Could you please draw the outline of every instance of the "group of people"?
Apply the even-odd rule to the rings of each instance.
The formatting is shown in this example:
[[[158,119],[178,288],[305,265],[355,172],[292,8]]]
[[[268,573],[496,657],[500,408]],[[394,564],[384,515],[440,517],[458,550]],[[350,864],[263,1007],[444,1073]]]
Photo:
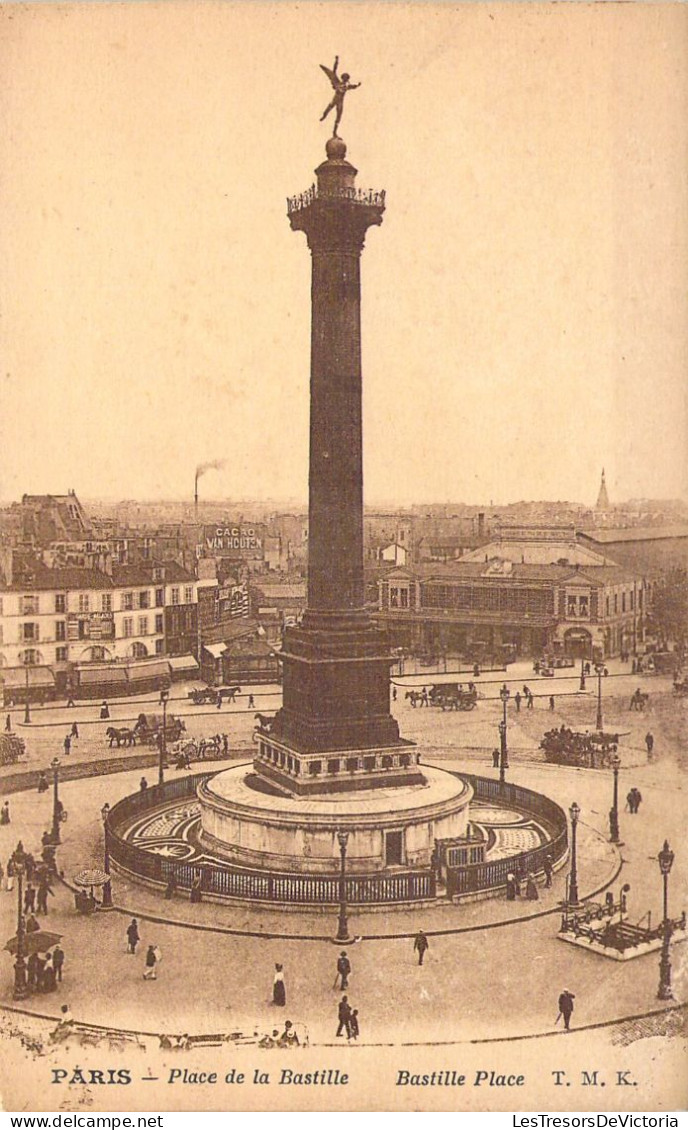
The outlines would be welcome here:
[[[506,879],[506,895],[507,901],[514,901],[524,893],[527,900],[536,901],[540,898],[537,884],[533,871],[528,871],[524,877],[521,873],[509,872]],[[551,886],[551,880],[546,885]]]
[[[539,891],[534,873],[517,866],[514,871],[507,874],[506,883],[506,901],[514,901],[523,894],[527,900],[535,901],[539,900]],[[544,887],[551,889],[552,885],[554,872],[552,856],[548,853],[544,858],[542,866],[545,878]]]
[[[532,692],[528,686],[524,684],[523,689],[523,695],[521,692],[517,691],[514,697],[517,712],[520,712],[521,703],[524,698],[528,709],[534,709],[534,697]]]
[[[162,951],[156,943],[149,943],[145,953],[143,979],[147,981],[157,980],[158,971],[162,960]],[[135,956],[140,937],[137,918],[132,918],[126,930],[127,952]]]
[[[65,958],[65,952],[58,943],[49,951],[44,954],[34,952],[29,955],[26,968],[27,972],[27,984],[30,992],[48,993],[56,991],[58,983],[62,983]]]
[[[631,814],[638,814],[640,804],[642,801],[642,796],[639,789],[636,787],[632,787],[628,793],[626,799],[628,812]]]

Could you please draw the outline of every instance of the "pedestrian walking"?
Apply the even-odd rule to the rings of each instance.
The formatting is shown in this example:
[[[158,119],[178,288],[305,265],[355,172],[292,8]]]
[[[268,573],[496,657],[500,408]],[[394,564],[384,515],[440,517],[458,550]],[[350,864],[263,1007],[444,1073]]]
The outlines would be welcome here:
[[[282,964],[276,962],[275,967],[275,972],[273,982],[273,1004],[280,1006],[286,1006],[286,992]]]
[[[40,931],[40,924],[39,922],[33,913],[29,913],[25,922],[25,932],[28,934]]]
[[[553,712],[555,708],[555,699],[553,695],[549,695],[549,709]]]
[[[341,979],[341,989],[344,990],[348,987],[348,980],[351,974],[351,964],[346,951],[341,951],[340,955],[337,962],[337,969],[334,986],[336,988],[338,979]]]
[[[128,946],[128,952],[131,954],[135,954],[137,945],[140,939],[137,920],[133,918],[126,931]]]
[[[527,698],[527,709],[534,709],[534,698],[533,693],[529,691]]]
[[[526,884],[526,899],[533,901],[537,901],[539,898],[539,893],[535,878],[532,872],[528,872]]]
[[[633,809],[634,799],[633,790],[631,789],[628,793],[626,799],[626,809],[629,813],[633,814]]]
[[[146,777],[145,779],[145,776],[141,778],[140,783],[140,791],[142,792],[146,791],[148,787],[148,783]]]
[[[350,1039],[358,1039],[359,1033],[358,1009],[353,1009],[351,1013],[349,1024],[350,1034]]]
[[[0,825],[9,825],[11,821],[10,816],[10,811],[9,802],[5,801],[0,809]]]
[[[6,717],[5,726],[5,731],[9,733],[11,732],[11,715],[8,713]]]
[[[55,946],[52,955],[52,961],[57,981],[62,983],[63,975],[63,970],[65,958],[65,954],[59,944]]]
[[[520,712],[521,700],[522,697],[519,691],[517,691],[514,697],[514,701],[516,705],[517,712]]]
[[[190,891],[190,903],[197,904],[202,901],[202,876],[198,875],[193,879]]]
[[[499,749],[494,748],[492,752],[492,760],[493,768],[499,768],[500,757],[500,753]]]
[[[516,897],[516,881],[514,873],[508,873],[506,880],[506,897],[507,901],[515,901]]]
[[[68,695],[67,703],[66,704],[67,708],[75,708],[75,702],[71,691]]]
[[[222,745],[223,752],[226,756],[229,751],[228,737],[226,733],[222,733]]]
[[[71,750],[71,738],[69,734],[65,736],[63,744],[64,750],[65,755],[69,755]]]
[[[145,959],[145,969],[142,978],[148,981],[157,979],[157,969],[162,959],[162,955],[159,947],[149,944]]]
[[[397,701],[397,690],[396,685],[392,684],[392,701],[395,702]]]
[[[337,1038],[345,1032],[349,1040],[351,1032],[350,1024],[351,1016],[351,1009],[346,995],[344,995],[338,1005],[338,1018],[339,1022],[336,1034]]]
[[[255,705],[254,696],[251,692],[248,697],[248,710],[255,710]]]
[[[78,740],[79,738],[78,723],[76,721],[72,723],[70,738]]]
[[[428,700],[428,696],[427,687],[423,686],[421,694],[421,706],[428,707],[429,703]]]
[[[37,792],[42,793],[48,791],[49,787],[45,772],[40,770],[37,786]]]
[[[109,720],[110,718],[109,706],[106,700],[103,700],[101,707],[100,714],[100,720]]]
[[[414,952],[418,952],[418,965],[423,966],[424,956],[429,947],[428,939],[422,929],[417,932],[414,942]]]
[[[24,893],[24,913],[26,914],[35,910],[35,901],[36,891],[32,884],[28,883]]]
[[[642,801],[642,796],[639,789],[635,786],[632,791],[634,798],[633,808],[632,810],[634,814],[638,813],[640,804]]]
[[[652,757],[654,745],[654,738],[652,733],[649,730],[645,737],[645,742],[647,750],[648,758]]]
[[[564,990],[560,995],[558,1001],[559,1014],[556,1019],[555,1024],[559,1021],[559,1016],[563,1016],[565,1030],[569,1032],[571,1016],[573,1012],[575,996],[568,990]]]
[[[545,876],[545,888],[551,888],[553,879],[553,868],[552,857],[548,854],[545,858],[543,864],[543,868]]]
[[[47,902],[48,896],[54,897],[54,892],[50,886],[46,878],[42,877],[38,884],[36,901],[37,905],[37,913],[47,915],[48,911],[48,907]]]
[[[520,898],[521,894],[521,876],[518,871],[513,875],[513,879],[515,891],[515,896]]]
[[[223,699],[221,691],[218,691],[217,696],[217,701],[216,706],[218,711],[221,710],[222,704]]]

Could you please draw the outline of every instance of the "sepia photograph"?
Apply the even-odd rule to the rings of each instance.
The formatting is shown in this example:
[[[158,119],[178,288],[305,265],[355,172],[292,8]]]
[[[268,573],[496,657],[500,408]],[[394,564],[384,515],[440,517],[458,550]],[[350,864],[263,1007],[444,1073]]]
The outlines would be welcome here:
[[[652,1112],[669,1129],[687,1107],[688,680],[688,9],[683,3],[334,2],[72,1],[0,4],[0,357],[0,950],[0,1109],[13,1112],[138,1113],[217,1112]]]

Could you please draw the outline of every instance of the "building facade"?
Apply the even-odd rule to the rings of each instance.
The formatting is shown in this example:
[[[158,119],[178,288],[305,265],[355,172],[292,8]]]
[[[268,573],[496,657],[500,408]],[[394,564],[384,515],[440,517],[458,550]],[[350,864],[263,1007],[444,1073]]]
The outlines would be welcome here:
[[[589,659],[633,652],[641,641],[647,598],[642,580],[618,567],[606,566],[584,569],[563,565],[515,565],[507,560],[484,564],[459,562],[444,566],[420,565],[413,568],[391,570],[378,583],[378,625],[386,630],[389,643],[410,653],[438,655],[451,652],[476,661],[499,660],[521,656],[537,657],[551,653]]]

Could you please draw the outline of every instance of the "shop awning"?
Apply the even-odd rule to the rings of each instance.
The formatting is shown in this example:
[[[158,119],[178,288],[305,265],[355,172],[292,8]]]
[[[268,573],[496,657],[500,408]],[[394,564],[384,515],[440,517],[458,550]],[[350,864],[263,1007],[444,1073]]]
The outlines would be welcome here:
[[[126,683],[126,672],[124,667],[112,665],[92,666],[77,668],[80,686],[95,685],[111,685],[116,684],[121,685]]]
[[[28,687],[43,687],[54,686],[55,681],[52,669],[45,667],[12,667],[0,669],[0,678],[4,684],[5,688],[26,688],[28,671]]]
[[[134,664],[127,666],[127,673],[130,682],[136,682],[159,678],[169,678],[169,667],[167,659],[148,663]]]
[[[167,662],[171,671],[197,671],[199,667],[197,660],[191,655],[176,657],[170,657]]]
[[[221,642],[221,643],[203,645],[205,651],[209,653],[214,659],[220,659],[227,649],[227,645]]]

